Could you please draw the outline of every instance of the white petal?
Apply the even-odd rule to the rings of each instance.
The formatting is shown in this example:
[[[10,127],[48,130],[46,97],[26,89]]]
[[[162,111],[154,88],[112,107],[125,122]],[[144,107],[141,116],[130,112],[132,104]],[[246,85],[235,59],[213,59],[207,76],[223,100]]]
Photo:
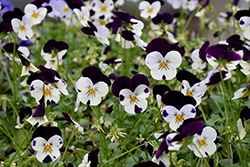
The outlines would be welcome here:
[[[99,96],[103,97],[107,95],[108,91],[109,91],[108,86],[105,82],[101,81],[97,83],[94,85],[94,86],[96,90],[96,92]]]
[[[182,115],[184,120],[188,119],[189,118],[194,118],[196,114],[196,111],[194,106],[190,104],[187,104],[181,108],[180,111]]]
[[[14,32],[18,33],[20,31],[20,27],[22,24],[22,23],[19,19],[15,18],[14,17],[11,21],[11,24]]]
[[[63,145],[63,141],[61,137],[62,136],[56,135],[52,136],[48,141],[48,143],[50,143],[52,150],[60,149]]]
[[[163,119],[167,122],[171,122],[169,121],[175,120],[175,115],[178,111],[179,110],[175,108],[175,107],[167,105],[167,106],[164,107],[162,111],[162,113]]]
[[[44,149],[44,145],[47,141],[43,138],[41,137],[37,137],[33,139],[31,143],[32,147],[35,151],[42,151]]]
[[[42,98],[43,94],[43,85],[44,83],[40,80],[35,80],[31,82],[30,91],[32,97],[36,98],[37,103],[39,104],[39,100]]]
[[[205,127],[202,132],[201,136],[206,136],[206,138],[212,141],[214,141],[216,139],[217,135],[216,131],[214,131],[216,130],[211,127]]]
[[[77,85],[77,89],[81,90],[79,91],[84,91],[84,92],[88,91],[88,87],[93,87],[93,83],[92,83],[91,79],[90,79],[87,77],[81,77],[77,82],[76,87]]]
[[[249,28],[250,24],[250,17],[246,16],[244,16],[240,18],[239,23],[241,24],[239,24],[242,30],[247,30],[245,29]]]
[[[171,66],[176,68],[180,66],[182,61],[182,57],[180,53],[177,51],[171,51],[167,53],[165,57],[165,60],[168,60],[169,62],[168,66],[169,65],[171,64]]]
[[[150,92],[149,93],[149,89],[148,86],[147,86],[143,84],[142,84],[138,86],[137,86],[135,90],[134,89],[134,94],[138,97],[147,98],[148,97]]]
[[[190,89],[190,85],[189,85],[188,81],[184,80],[182,82],[182,88],[181,93],[184,93],[182,94],[187,95],[187,93]]]
[[[132,97],[133,94],[131,90],[127,89],[122,89],[119,94],[119,98],[121,105],[125,105],[129,103],[130,103],[131,99],[129,98]]]

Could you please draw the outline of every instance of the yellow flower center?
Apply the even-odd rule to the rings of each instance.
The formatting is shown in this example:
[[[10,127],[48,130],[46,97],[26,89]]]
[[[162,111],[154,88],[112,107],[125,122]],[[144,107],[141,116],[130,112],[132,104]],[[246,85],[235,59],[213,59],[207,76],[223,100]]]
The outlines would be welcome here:
[[[106,10],[106,7],[102,7],[101,10],[103,12],[107,11]]]
[[[206,143],[202,138],[199,142],[199,147],[207,146],[206,145]]]
[[[95,94],[95,90],[91,88],[90,88],[88,92],[88,94],[94,95]]]
[[[148,13],[152,13],[153,11],[154,10],[150,8],[149,10],[148,8]]]
[[[132,96],[131,98],[131,102],[137,101],[137,100],[136,96]]]
[[[193,92],[189,91],[187,92],[187,96],[189,96],[193,97],[192,93]]]
[[[162,109],[165,105],[162,101],[161,104]]]
[[[166,68],[167,67],[167,63],[165,62],[161,62],[160,64],[161,68]]]
[[[105,21],[100,21],[101,26],[102,25],[105,25]]]
[[[81,19],[84,20],[84,18],[85,17],[81,16]]]
[[[68,12],[69,10],[68,6],[67,8],[66,6],[64,9],[64,12]]]
[[[37,18],[38,16],[37,12],[36,14],[35,12],[32,16],[32,17]]]
[[[46,88],[48,89],[45,89],[44,94],[45,96],[50,95],[51,95],[51,93],[50,89]]]
[[[181,121],[182,123],[184,121],[182,115],[180,115],[180,114],[176,116],[176,121],[179,122]]]
[[[21,31],[25,30],[25,29],[24,25],[21,25],[20,27]]]
[[[218,72],[219,72],[222,70],[220,69],[225,67],[226,66],[222,65],[219,69],[218,67]]]
[[[50,145],[46,145],[44,148],[44,151],[47,152],[49,151],[50,153],[51,151],[52,150]]]

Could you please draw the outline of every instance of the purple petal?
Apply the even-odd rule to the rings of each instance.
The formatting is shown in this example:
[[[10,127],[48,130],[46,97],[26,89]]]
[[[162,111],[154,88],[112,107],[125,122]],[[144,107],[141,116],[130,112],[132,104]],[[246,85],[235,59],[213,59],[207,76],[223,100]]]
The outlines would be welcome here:
[[[88,157],[88,161],[91,161],[90,166],[93,167],[97,167],[98,163],[99,163],[98,158],[99,148],[96,149],[90,152]]]
[[[134,33],[128,30],[124,30],[123,32],[122,30],[122,36],[125,40],[132,41],[134,40]]]
[[[134,91],[138,85],[143,84],[147,85],[148,87],[149,85],[149,80],[145,75],[141,74],[136,74],[131,78],[132,82],[132,91]]]
[[[40,103],[37,107],[35,111],[32,116],[35,117],[43,117],[45,114],[44,97],[42,97],[39,101]]]
[[[240,20],[241,17],[245,16],[249,16],[250,18],[250,11],[248,10],[239,10],[239,12],[238,10],[234,16],[236,20]]]
[[[165,151],[169,151],[167,150],[168,146],[166,142],[166,140],[163,140],[160,146],[156,152],[156,158],[158,159],[161,154]]]
[[[63,136],[62,135],[61,130],[57,127],[51,127],[50,125],[46,127],[44,126],[39,126],[34,132],[32,136],[32,140],[37,137],[42,137],[46,140],[48,141],[49,139],[50,138],[55,135]]]
[[[166,39],[162,38],[156,38],[151,41],[149,43],[146,48],[146,52],[149,53],[154,51],[158,51],[159,52],[164,56],[166,55],[170,48],[170,44],[169,43]]]
[[[222,79],[221,80],[220,72],[217,72],[213,74],[210,78],[208,83],[205,84],[207,85],[214,85],[218,83],[223,79],[226,77],[226,73],[229,73],[225,71],[221,71],[222,75]]]
[[[156,99],[156,95],[159,94],[161,96],[162,96],[168,91],[170,91],[170,88],[166,85],[163,84],[159,85],[155,85],[153,88],[153,94],[155,99]]]
[[[205,50],[206,50],[206,49],[209,45],[210,44],[209,41],[206,41],[202,46],[199,51],[199,55],[200,59],[204,61],[205,62],[207,62],[206,55],[207,54]]]
[[[190,85],[191,88],[195,83],[201,82],[200,81],[200,79],[199,79],[193,74],[185,70],[182,70],[177,73],[176,77],[181,83],[183,80],[187,80]]]
[[[118,78],[113,82],[112,89],[112,94],[113,92],[114,96],[119,97],[119,93],[122,89],[127,88],[131,90],[132,88],[132,82],[130,78],[126,76],[122,76]]]

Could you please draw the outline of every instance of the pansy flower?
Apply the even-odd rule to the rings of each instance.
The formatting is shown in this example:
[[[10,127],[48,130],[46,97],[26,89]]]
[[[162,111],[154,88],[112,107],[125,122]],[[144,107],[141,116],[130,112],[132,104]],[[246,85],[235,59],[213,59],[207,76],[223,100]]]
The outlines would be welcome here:
[[[20,58],[23,65],[22,69],[21,76],[30,75],[32,73],[39,71],[38,67],[37,69],[32,63],[31,64],[29,60],[25,58],[21,55],[19,55]]]
[[[203,61],[200,57],[199,53],[200,49],[196,49],[192,52],[191,57],[192,61],[193,61],[192,65],[192,69],[197,70],[201,69],[205,69],[206,67],[206,62]]]
[[[98,163],[99,163],[98,160],[98,156],[99,150],[98,148],[92,151],[88,154],[85,154],[83,158],[81,165],[80,163],[78,167],[89,167],[89,166],[93,167],[97,167]]]
[[[233,96],[232,100],[246,97],[248,96],[250,92],[249,93],[250,84],[244,88],[241,88],[236,91],[235,90],[234,97]]]
[[[84,104],[88,105],[95,106],[99,105],[101,102],[103,96],[104,98],[107,94],[109,89],[108,88],[111,84],[111,83],[108,77],[101,72],[98,68],[93,66],[89,66],[89,67],[84,68],[82,72],[82,76],[75,84],[75,88],[78,94],[77,96],[76,109],[77,110],[80,103],[81,102]]]
[[[46,62],[45,67],[54,69],[55,70],[59,69],[58,68],[62,63],[64,58],[66,58],[68,48],[69,48],[68,44],[62,41],[57,41],[53,39],[47,41],[44,46],[43,50],[41,52],[42,57],[44,58]]]
[[[82,126],[71,118],[67,113],[62,112],[63,116],[64,117],[56,118],[53,120],[59,121],[60,120],[64,120],[69,122],[75,125],[75,127],[80,133],[82,136],[84,133],[84,131],[82,130],[84,130]]]
[[[238,119],[237,123],[237,127],[239,134],[239,138],[238,135],[236,139],[237,141],[240,137],[240,140],[244,139],[244,138],[246,134],[247,133],[245,127],[246,129],[246,120],[247,122],[250,118],[250,109],[248,107],[244,107],[241,111],[240,115],[240,119]]]
[[[41,65],[38,67],[40,71],[41,69],[41,73],[34,73],[30,75],[26,83],[30,85],[30,90],[31,96],[35,98],[38,104],[41,98],[44,97],[45,103],[47,105],[52,105],[56,104],[59,100],[60,98],[60,94],[68,95],[68,92],[66,88],[67,86],[66,82],[63,81],[60,76],[57,72],[51,69],[48,69]]]
[[[250,39],[250,10],[240,10],[238,11],[237,11],[235,15],[234,14],[235,19],[239,21],[239,24],[241,28],[243,31],[243,36],[248,39]]]
[[[85,33],[87,35],[95,35],[98,41],[102,43],[103,45],[107,46],[109,45],[109,41],[107,37],[108,33],[108,29],[104,26],[102,26],[102,25],[97,28],[95,26],[92,22],[88,21],[88,25],[89,25],[88,27],[84,27],[81,29],[83,33]]]
[[[96,18],[97,17],[104,15],[106,17],[110,17],[108,16],[112,15],[111,10],[113,10],[114,6],[114,2],[111,0],[93,0],[92,3],[92,10],[95,11]]]
[[[176,131],[184,121],[185,120],[189,118],[194,118],[196,114],[195,106],[196,104],[195,99],[189,96],[184,96],[181,92],[175,91],[170,91],[164,95],[164,99],[162,100],[165,105],[165,107],[163,107],[162,114],[163,117],[166,122],[169,122],[169,126],[172,130]]]
[[[169,91],[170,91],[170,88],[166,85],[162,84],[160,85],[155,85],[153,88],[153,95],[154,97],[157,101],[158,106],[161,110],[165,105],[162,101],[162,99],[163,95]]]
[[[201,81],[193,74],[185,70],[183,70],[178,72],[177,76],[176,76],[179,81],[182,82],[182,87],[181,91],[184,95],[193,97],[196,101],[196,105],[199,105],[201,102],[201,98],[205,93],[207,89],[206,81],[207,82],[209,81],[207,80]]]
[[[151,3],[147,1],[141,1],[139,4],[139,9],[141,13],[140,14],[141,17],[148,19],[154,18],[160,10],[161,6],[161,5],[160,1],[155,1]]]
[[[106,69],[107,69],[109,65],[114,65],[114,69],[117,70],[119,66],[120,66],[122,62],[121,58],[118,58],[114,57],[103,61],[99,63],[99,67],[104,71],[106,71]]]
[[[27,4],[24,9],[25,14],[31,17],[32,21],[33,21],[33,25],[36,25],[41,23],[41,22],[45,17],[47,13],[47,9],[44,7],[40,7],[39,9],[36,5],[32,4]]]
[[[43,97],[39,102],[40,104],[37,106],[35,111],[26,121],[30,123],[32,126],[37,127],[43,124],[49,123],[48,122],[48,120],[45,114],[45,110],[44,99]]]
[[[11,21],[11,24],[14,32],[17,33],[19,38],[23,40],[26,40],[32,37],[33,36],[33,32],[31,28],[33,26],[33,22],[31,17],[27,15],[24,15],[21,20],[17,18],[13,18]]]
[[[194,135],[193,142],[193,143],[188,145],[188,148],[193,151],[194,151],[194,154],[198,157],[206,157],[211,155],[215,153],[216,149],[216,146],[215,141],[217,137],[217,132],[211,127],[204,127],[201,133],[199,134]]]
[[[13,60],[14,53],[16,53],[16,55],[21,55],[25,58],[27,58],[30,54],[30,52],[28,48],[23,46],[18,46],[20,45],[12,43],[8,43],[4,45],[2,50],[3,50],[5,56],[9,58],[11,60]],[[21,62],[21,61],[20,57],[15,57],[15,61],[17,62]]]
[[[51,126],[43,127],[41,126],[36,129],[32,136],[31,146],[36,152],[36,157],[39,162],[44,163],[52,162],[59,158],[60,156],[60,150],[58,150],[62,147],[63,143],[63,140],[61,136],[62,135],[60,129],[56,127],[49,127]]]
[[[16,124],[15,128],[20,129],[24,126],[24,121],[25,121],[27,117],[31,116],[32,112],[32,111],[31,107],[25,106],[21,108],[19,114],[17,118],[17,126]]]
[[[77,8],[73,9],[73,10],[81,24],[81,25],[85,26],[89,25],[87,23],[88,20],[89,22],[90,13],[88,8],[84,6],[83,7],[82,5],[81,10]]]
[[[179,46],[174,44],[170,44],[166,39],[162,38],[155,38],[147,45],[146,50],[148,54],[145,60],[147,66],[151,69],[150,73],[153,78],[157,80],[170,80],[174,78],[175,77],[177,72],[176,68],[180,66],[182,61],[182,54],[184,54],[184,52]]]
[[[149,95],[149,87],[148,89],[149,82],[148,78],[145,75],[141,74],[135,74],[131,79],[125,76],[122,76],[116,79],[113,84],[112,89],[113,94],[117,97],[119,97],[119,100],[121,104],[125,107],[125,111],[130,114],[137,114],[142,112],[146,110],[147,106],[147,101],[146,99]]]

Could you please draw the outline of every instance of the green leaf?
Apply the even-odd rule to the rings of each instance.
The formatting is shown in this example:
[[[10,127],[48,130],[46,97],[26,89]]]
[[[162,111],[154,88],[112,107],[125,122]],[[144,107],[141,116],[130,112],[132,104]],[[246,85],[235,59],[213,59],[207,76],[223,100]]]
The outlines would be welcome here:
[[[22,148],[25,148],[28,144],[29,146],[29,140],[26,139],[26,141],[23,140],[25,139],[26,135],[24,135],[28,133],[28,131],[24,129],[21,130],[17,130],[14,134],[14,137],[13,138],[16,143],[17,143],[20,147],[23,141],[24,141],[24,145],[23,143]]]
[[[230,160],[228,159],[223,159],[219,161],[219,165],[220,164],[223,166],[229,166],[230,164]]]
[[[113,115],[107,115],[104,120],[110,122],[111,122],[116,119],[115,118]]]
[[[131,157],[127,158],[127,160],[125,162],[125,167],[131,167],[135,165],[136,164],[135,160]],[[137,157],[133,157],[137,160],[138,162],[138,158]]]
[[[213,114],[212,114],[210,119],[208,119],[207,124],[210,126],[214,126],[215,122],[216,122],[221,119],[221,117],[217,115]]]
[[[111,143],[108,145],[108,149],[114,149],[120,144],[117,142],[113,142],[115,143]]]

